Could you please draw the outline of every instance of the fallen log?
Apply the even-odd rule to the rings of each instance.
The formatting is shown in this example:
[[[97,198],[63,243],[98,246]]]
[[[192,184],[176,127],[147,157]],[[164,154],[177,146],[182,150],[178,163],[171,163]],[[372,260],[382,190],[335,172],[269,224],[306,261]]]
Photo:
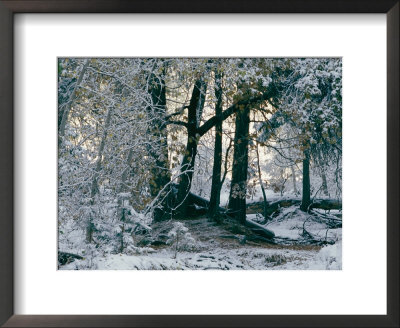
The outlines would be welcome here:
[[[188,203],[193,211],[193,214],[197,215],[201,215],[205,213],[203,209],[207,210],[209,206],[209,200],[190,192],[187,197],[188,197]],[[337,210],[342,210],[342,204],[341,200],[335,199],[314,199],[311,204],[309,208],[310,209]],[[281,207],[288,207],[301,204],[301,198],[288,198],[269,202],[266,215],[270,215],[277,211]],[[264,213],[264,202],[254,202],[247,204],[247,213],[249,214],[253,212]],[[226,213],[227,211],[225,208],[219,207],[219,212]],[[178,188],[178,184],[173,184],[174,188]],[[193,207],[194,204],[197,207]]]
[[[318,199],[313,201],[310,207],[310,209],[317,208],[317,209],[330,210],[341,210],[342,208],[342,203],[340,200],[332,199]]]
[[[275,233],[272,231],[259,224],[248,219],[246,219],[246,226],[247,226],[254,232],[268,239],[272,239],[275,237]]]
[[[266,213],[268,216],[272,214],[277,211],[280,207],[289,207],[295,205],[299,205],[301,204],[301,200],[297,199],[284,199],[282,200],[274,201],[269,203],[266,209]],[[263,213],[264,213],[264,203],[262,202],[253,202],[246,205],[248,214]]]
[[[190,215],[196,216],[197,215],[201,215],[205,214],[208,208],[209,204],[208,200],[192,193],[189,193],[188,197],[188,201],[189,205],[188,207]],[[250,228],[253,232],[269,240],[273,239],[275,235],[273,231],[267,229],[263,226],[248,219],[246,219],[246,226]],[[226,209],[219,207],[219,213],[227,213]]]
[[[340,200],[332,199],[317,199],[312,202],[309,208],[310,209],[336,210],[342,210],[342,204]],[[275,201],[269,203],[267,209],[267,216],[272,214],[282,207],[288,207],[296,205],[300,206],[302,200],[298,199],[283,199]],[[263,213],[264,209],[264,202],[255,202],[247,204],[248,212],[256,212]]]
[[[190,192],[187,197],[188,197],[188,214],[191,216],[205,215],[207,213],[209,205],[209,200],[194,194]],[[219,207],[218,209],[220,213],[222,213],[226,212],[226,209]]]
[[[194,204],[201,207],[206,208],[208,208],[209,204],[209,200],[208,200],[204,198],[199,196],[192,193],[189,193],[188,198],[188,203],[190,204]]]
[[[60,265],[64,265],[72,262],[76,259],[82,259],[84,258],[80,256],[75,254],[58,251],[58,261]]]

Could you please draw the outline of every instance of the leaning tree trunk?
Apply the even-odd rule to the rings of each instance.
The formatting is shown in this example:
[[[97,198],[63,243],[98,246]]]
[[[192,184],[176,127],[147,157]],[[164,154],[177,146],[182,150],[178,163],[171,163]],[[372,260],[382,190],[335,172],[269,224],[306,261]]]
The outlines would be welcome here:
[[[250,110],[247,106],[238,111],[236,115],[235,128],[234,150],[234,154],[232,170],[232,178],[231,185],[228,208],[231,215],[237,219],[240,223],[245,224],[246,222],[246,203],[247,181],[248,159],[249,128],[250,118]]]
[[[197,155],[198,137],[197,133],[198,123],[198,113],[201,112],[204,106],[205,100],[206,83],[201,80],[197,80],[194,86],[188,110],[187,137],[187,141],[186,150],[181,164],[180,177],[176,202],[176,211],[175,215],[179,218],[185,216],[187,209],[188,202],[187,201],[187,197],[190,191],[191,186],[196,155]]]
[[[302,198],[302,202],[300,208],[303,211],[308,211],[309,207],[311,203],[310,198],[310,171],[309,173],[310,159],[309,150],[305,150],[304,152],[303,167],[303,185]]]
[[[222,112],[222,96],[221,75],[216,73],[215,78],[216,87],[215,88],[215,93],[217,100],[215,110],[215,114],[218,118],[218,122],[215,127],[215,140],[214,155],[213,168],[212,181],[210,202],[208,210],[208,216],[211,218],[215,218],[217,215],[220,202],[221,180],[222,151],[222,122],[221,118]]]

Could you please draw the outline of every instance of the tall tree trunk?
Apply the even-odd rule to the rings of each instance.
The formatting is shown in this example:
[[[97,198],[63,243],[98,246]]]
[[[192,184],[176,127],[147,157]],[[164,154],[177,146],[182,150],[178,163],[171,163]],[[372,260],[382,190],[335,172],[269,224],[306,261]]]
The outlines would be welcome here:
[[[197,153],[198,140],[199,136],[197,135],[198,121],[197,113],[203,110],[205,99],[206,83],[201,80],[197,80],[194,86],[188,110],[187,137],[187,141],[186,150],[181,164],[180,177],[177,196],[177,200],[176,217],[182,217],[186,215],[188,202],[187,201],[187,197],[191,187],[195,160]]]
[[[302,198],[302,202],[300,208],[303,211],[308,211],[309,207],[311,203],[310,198],[310,171],[309,173],[310,159],[309,150],[305,150],[304,152],[303,167],[303,185]]]
[[[96,164],[92,180],[91,186],[90,199],[90,203],[92,206],[94,205],[95,197],[98,192],[98,181],[99,175],[101,168],[103,153],[108,132],[111,120],[111,114],[113,110],[109,109],[104,123],[103,132],[98,151],[97,156]],[[88,243],[91,243],[93,239],[93,218],[91,213],[88,222],[86,232],[86,238]]]
[[[220,121],[223,121],[235,113],[236,113],[246,107],[250,108],[261,102],[268,100],[276,95],[276,87],[267,89],[262,95],[254,97],[243,99],[232,105],[222,112],[221,117],[214,116],[195,129],[193,128],[193,124],[189,118],[189,123],[180,122],[179,125],[183,125],[187,127],[188,133],[188,142],[186,151],[181,167],[181,172],[185,172],[185,170],[192,171],[194,166],[194,160],[192,157],[193,153],[197,153],[197,147],[198,139],[204,135]],[[177,214],[185,213],[187,205],[182,203],[190,189],[192,173],[181,179],[178,188],[176,199],[177,209]],[[200,81],[196,81],[193,91],[190,103],[188,107],[189,117],[193,107],[192,102],[197,103],[200,97],[200,93],[197,94],[196,90],[200,88],[203,83],[205,89],[207,85]],[[171,121],[166,124],[177,124],[178,122],[174,121]],[[194,139],[195,147],[189,143]],[[190,158],[193,162],[187,160]],[[196,113],[194,113],[194,117],[196,117]]]
[[[208,210],[208,216],[213,219],[218,214],[218,210],[220,202],[221,180],[222,151],[222,120],[220,119],[222,114],[222,96],[221,75],[216,73],[215,76],[215,93],[217,100],[215,110],[215,114],[219,119],[215,126],[215,140],[214,155],[213,168],[212,181],[210,202]]]
[[[150,150],[152,156],[155,160],[155,164],[151,169],[151,174],[152,176],[150,184],[150,192],[152,197],[156,197],[163,188],[169,183],[171,178],[169,168],[168,155],[167,131],[164,123],[166,112],[166,89],[164,80],[159,80],[154,77],[156,76],[151,76],[151,82],[150,80],[151,87],[150,91],[153,105],[152,109],[156,115],[155,120],[153,120],[152,129],[151,133],[154,137],[156,143],[156,147],[151,149]],[[158,221],[164,218],[167,211],[168,197],[161,202],[160,208],[156,208],[154,212],[154,220]],[[165,190],[164,193],[169,193],[169,190]],[[160,195],[162,199],[164,195]]]
[[[246,202],[247,182],[248,160],[249,127],[250,119],[250,111],[249,107],[242,107],[236,114],[234,148],[234,154],[232,170],[232,177],[228,208],[230,212],[237,220],[243,224],[246,222]]]

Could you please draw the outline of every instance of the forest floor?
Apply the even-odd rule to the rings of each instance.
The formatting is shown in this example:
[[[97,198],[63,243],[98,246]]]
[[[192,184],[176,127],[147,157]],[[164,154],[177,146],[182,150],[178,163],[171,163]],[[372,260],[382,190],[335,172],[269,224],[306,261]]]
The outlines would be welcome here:
[[[275,232],[276,237],[272,243],[258,236],[248,228],[241,225],[226,221],[219,224],[205,217],[201,217],[178,221],[174,220],[155,223],[150,234],[146,234],[136,239],[138,247],[136,253],[130,254],[108,254],[91,258],[87,256],[84,260],[78,260],[60,267],[67,270],[86,269],[109,270],[117,269],[126,270],[256,270],[264,269],[281,270],[328,270],[340,270],[342,265],[341,258],[341,228],[327,227],[326,223],[300,211],[296,207],[285,209],[271,221],[263,225]],[[171,233],[177,225],[185,232],[178,237],[171,238]],[[256,214],[248,214],[248,219],[259,221]],[[321,243],[310,243],[310,238],[321,241],[325,241],[326,246]]]

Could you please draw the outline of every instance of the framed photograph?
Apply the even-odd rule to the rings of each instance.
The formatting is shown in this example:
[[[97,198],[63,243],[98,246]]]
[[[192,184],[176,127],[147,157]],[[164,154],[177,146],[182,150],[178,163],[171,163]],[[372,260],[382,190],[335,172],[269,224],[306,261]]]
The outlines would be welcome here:
[[[5,326],[127,326],[230,326],[301,327],[355,326],[399,327],[398,249],[399,185],[399,1],[311,1],[202,3],[114,1],[0,1],[0,59],[4,69],[1,78],[1,119],[0,200],[3,209],[0,222],[0,323]]]

